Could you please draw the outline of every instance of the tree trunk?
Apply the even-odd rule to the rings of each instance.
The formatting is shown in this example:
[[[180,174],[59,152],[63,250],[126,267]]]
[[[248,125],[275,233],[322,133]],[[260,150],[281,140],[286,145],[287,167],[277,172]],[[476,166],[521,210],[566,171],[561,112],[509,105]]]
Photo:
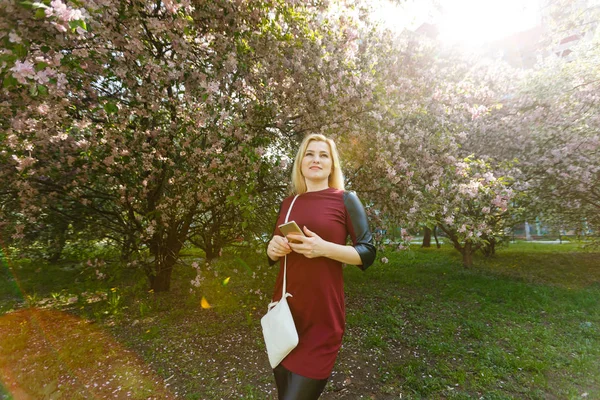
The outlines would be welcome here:
[[[160,292],[169,291],[172,272],[179,255],[183,242],[180,238],[180,234],[173,228],[165,240],[161,240],[157,234],[150,246],[150,251],[154,258],[154,268],[150,272],[149,278],[151,288],[156,292]]]
[[[218,237],[219,233],[212,230],[203,235],[203,242],[201,247],[204,251],[206,256],[206,262],[209,263],[218,257],[221,250],[220,241],[219,243]]]
[[[161,240],[159,235],[155,235],[155,239],[150,243],[150,252],[155,257],[154,262],[154,269],[149,276],[151,288],[156,292],[164,292],[170,290],[170,285],[172,272],[188,234],[196,206],[194,205],[186,217],[183,221],[173,221],[169,229],[166,239]]]
[[[431,247],[431,236],[432,232],[430,228],[426,227],[424,229],[424,235],[422,245],[422,247],[426,247],[427,248]]]
[[[165,292],[170,290],[170,285],[172,270],[174,265],[174,261],[171,265],[167,262],[161,264],[160,266],[158,262],[155,265],[156,274],[150,277],[151,289],[155,292]]]
[[[471,242],[467,240],[464,246],[461,251],[463,258],[463,266],[470,269],[473,265],[473,261],[472,256],[473,255],[472,248],[472,244]]]
[[[66,235],[62,232],[58,234],[58,237],[51,241],[49,247],[48,260],[50,263],[54,263],[58,261],[61,257],[66,243]]]
[[[212,247],[213,246],[209,245],[204,249],[206,257],[206,261],[207,263],[211,263],[216,257],[217,259],[218,252],[219,251],[215,252]]]
[[[48,251],[47,260],[52,263],[56,262],[62,257],[62,252],[66,244],[67,232],[69,225],[67,221],[61,219],[56,222],[55,225],[57,229],[54,233],[55,236],[49,240],[48,247]]]
[[[161,246],[157,246],[157,254],[153,254],[155,258],[153,275],[150,276],[150,285],[154,292],[162,292],[169,291],[172,271],[178,257],[181,246],[174,245],[168,242]]]
[[[441,246],[438,239],[437,232],[437,226],[434,226],[433,231],[433,235],[436,243],[436,247],[439,249]]]
[[[456,234],[452,231],[448,229],[444,229],[443,225],[440,225],[440,227],[448,236],[452,243],[454,248],[461,253],[463,260],[463,266],[466,268],[471,268],[473,265],[473,259],[472,257],[474,252],[479,249],[479,246],[473,247],[471,240],[466,240],[464,245],[461,244]]]
[[[495,255],[495,251],[496,239],[495,237],[490,237],[492,238],[488,238],[488,243],[482,246],[481,248],[482,252],[486,258],[487,258],[491,257]]]
[[[134,239],[132,239],[130,235],[126,235],[126,236],[121,246],[120,259],[121,261],[125,263],[130,261],[133,253],[134,253]]]

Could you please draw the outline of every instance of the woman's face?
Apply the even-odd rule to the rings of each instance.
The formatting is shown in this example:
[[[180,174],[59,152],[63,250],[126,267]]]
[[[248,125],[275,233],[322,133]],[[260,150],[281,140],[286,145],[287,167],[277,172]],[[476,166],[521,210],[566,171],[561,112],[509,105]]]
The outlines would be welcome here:
[[[332,157],[329,145],[325,142],[312,140],[308,145],[302,160],[301,167],[302,174],[306,179],[314,181],[320,181],[328,178],[331,172],[332,166]]]

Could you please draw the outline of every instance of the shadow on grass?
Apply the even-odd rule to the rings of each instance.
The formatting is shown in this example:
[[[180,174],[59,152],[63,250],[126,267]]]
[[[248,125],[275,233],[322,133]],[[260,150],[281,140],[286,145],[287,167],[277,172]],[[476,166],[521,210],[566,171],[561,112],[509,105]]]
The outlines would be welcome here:
[[[123,398],[142,399],[154,398],[167,399],[174,398],[167,388],[165,382],[154,374],[134,353],[124,348],[109,335],[88,322],[63,312],[30,308],[4,315],[0,319],[0,381],[13,399],[57,399]]]
[[[385,253],[389,263],[378,263],[364,272],[353,266],[345,268],[347,327],[343,347],[322,400],[389,399],[468,399],[472,398],[501,399],[600,398],[599,375],[600,346],[599,269],[594,269],[600,254],[581,250],[575,246],[517,244],[499,250],[495,259],[476,258],[474,269],[463,269],[458,253],[448,247]],[[264,314],[278,269],[266,266],[262,255],[227,254],[202,270],[202,284],[190,293],[190,281],[197,276],[189,261],[177,267],[170,293],[150,293],[122,274],[111,282],[122,301],[112,309],[108,297],[92,304],[82,300],[68,306],[70,312],[79,314],[81,319],[57,311],[23,310],[0,317],[0,399],[6,400],[1,384],[16,398],[127,398],[166,398],[172,394],[189,400],[210,399],[275,399],[276,393],[260,330],[260,317]],[[22,276],[20,287],[40,298],[58,289],[70,294],[94,289],[84,280],[78,283],[75,278],[84,276],[80,270],[71,270],[72,278],[52,280],[55,265],[38,274],[34,263],[18,264],[16,270]],[[0,298],[12,303],[17,290],[3,285],[0,280]],[[212,308],[201,308],[202,297],[206,297]],[[40,284],[48,280],[54,285],[40,290]]]

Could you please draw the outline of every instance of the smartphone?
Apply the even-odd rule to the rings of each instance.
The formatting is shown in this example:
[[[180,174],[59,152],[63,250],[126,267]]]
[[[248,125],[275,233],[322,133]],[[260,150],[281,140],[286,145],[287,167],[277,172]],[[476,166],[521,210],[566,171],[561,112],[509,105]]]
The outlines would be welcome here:
[[[298,234],[304,236],[305,236],[303,232],[300,228],[295,221],[291,221],[286,223],[278,226],[283,235],[286,236],[291,233]],[[288,239],[290,242],[295,243],[300,243],[299,241],[295,240]]]

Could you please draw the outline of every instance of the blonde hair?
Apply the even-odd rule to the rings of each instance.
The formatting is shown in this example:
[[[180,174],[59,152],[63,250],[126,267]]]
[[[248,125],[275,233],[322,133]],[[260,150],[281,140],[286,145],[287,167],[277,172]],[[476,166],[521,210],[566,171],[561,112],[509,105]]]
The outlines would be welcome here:
[[[295,158],[292,173],[292,194],[301,194],[307,192],[307,187],[304,176],[302,174],[302,160],[306,152],[308,145],[313,141],[318,141],[327,143],[329,146],[332,159],[332,163],[331,172],[328,179],[328,183],[329,187],[344,190],[344,179],[340,163],[339,155],[335,144],[333,140],[328,138],[321,134],[308,134],[301,143]]]

